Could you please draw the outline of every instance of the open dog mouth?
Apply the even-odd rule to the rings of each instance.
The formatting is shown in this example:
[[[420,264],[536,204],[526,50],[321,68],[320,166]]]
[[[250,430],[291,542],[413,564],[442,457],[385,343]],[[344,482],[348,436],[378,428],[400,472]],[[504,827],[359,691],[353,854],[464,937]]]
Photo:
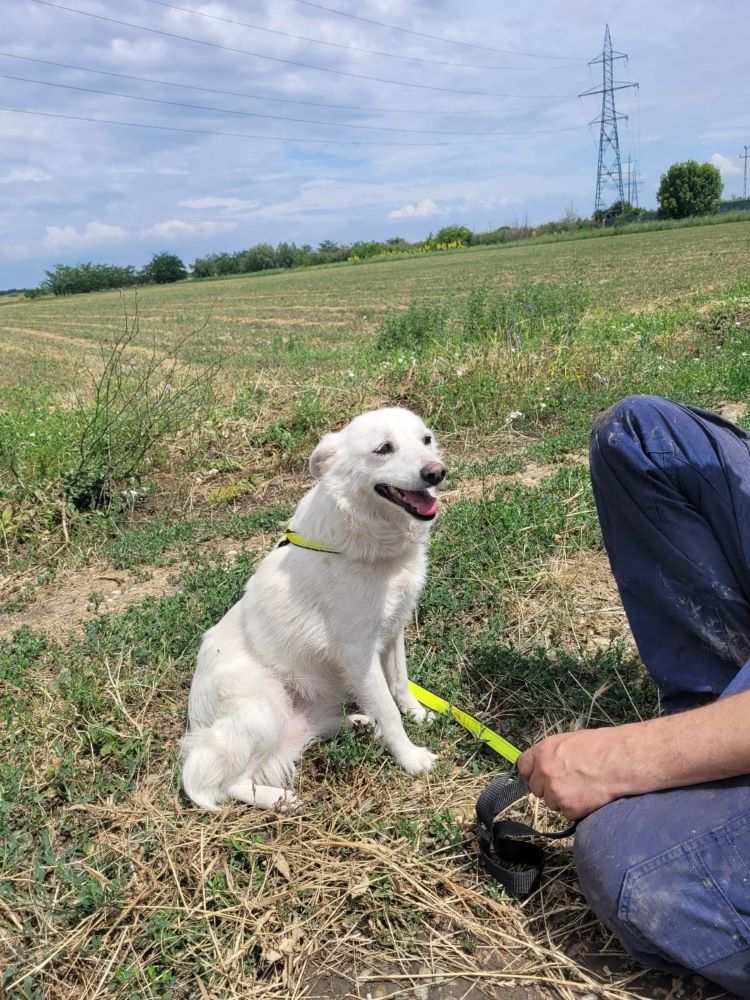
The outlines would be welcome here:
[[[423,520],[432,520],[436,515],[438,507],[438,502],[436,497],[426,490],[417,491],[401,489],[392,485],[379,483],[374,488],[378,494],[396,505],[401,507],[414,517]]]

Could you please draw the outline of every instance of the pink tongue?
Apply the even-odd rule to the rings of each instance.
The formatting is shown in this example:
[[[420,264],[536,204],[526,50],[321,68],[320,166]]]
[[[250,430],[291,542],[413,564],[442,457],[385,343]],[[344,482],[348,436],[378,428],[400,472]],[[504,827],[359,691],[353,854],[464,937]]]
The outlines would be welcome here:
[[[427,492],[403,490],[403,499],[415,510],[421,515],[428,516],[435,514],[438,506],[438,500]]]

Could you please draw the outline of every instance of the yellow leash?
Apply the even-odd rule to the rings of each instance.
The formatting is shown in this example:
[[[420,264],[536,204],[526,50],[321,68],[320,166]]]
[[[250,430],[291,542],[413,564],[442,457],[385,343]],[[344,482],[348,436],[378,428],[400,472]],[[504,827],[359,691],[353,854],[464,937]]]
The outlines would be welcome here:
[[[470,715],[414,682],[409,680],[409,687],[413,695],[426,707],[441,714],[449,714],[474,736],[489,746],[497,753],[514,765],[522,752],[503,737]]]

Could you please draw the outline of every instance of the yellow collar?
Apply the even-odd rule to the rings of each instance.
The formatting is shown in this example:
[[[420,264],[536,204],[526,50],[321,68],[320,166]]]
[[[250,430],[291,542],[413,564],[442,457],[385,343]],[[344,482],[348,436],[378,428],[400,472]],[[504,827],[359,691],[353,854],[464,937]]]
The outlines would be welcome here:
[[[305,538],[291,529],[286,531],[283,539],[279,542],[277,548],[289,544],[302,548],[315,551],[334,554],[340,554],[340,551],[332,548],[322,543]]]

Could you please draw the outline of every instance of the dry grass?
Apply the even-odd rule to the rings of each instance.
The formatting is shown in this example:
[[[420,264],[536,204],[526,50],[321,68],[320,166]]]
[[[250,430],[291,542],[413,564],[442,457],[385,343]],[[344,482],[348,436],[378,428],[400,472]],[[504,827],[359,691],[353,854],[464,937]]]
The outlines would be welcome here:
[[[167,957],[172,938],[196,939],[193,968],[175,966],[178,984],[170,996],[287,1000],[315,996],[315,984],[333,978],[337,992],[316,995],[363,997],[378,980],[404,996],[419,997],[418,988],[437,980],[432,997],[463,996],[473,984],[481,997],[508,996],[508,987],[533,987],[533,996],[582,997],[593,992],[604,1000],[627,1000],[638,977],[629,972],[602,979],[586,969],[579,938],[589,922],[585,905],[560,884],[524,905],[488,894],[487,881],[477,873],[471,846],[470,812],[484,780],[458,769],[409,785],[388,766],[380,773],[357,770],[349,783],[320,784],[307,765],[300,790],[315,805],[303,819],[269,816],[234,807],[208,819],[163,790],[172,784],[172,762],[155,762],[126,802],[71,805],[91,844],[85,864],[96,874],[101,857],[114,858],[129,873],[121,907],[102,908],[63,931],[42,913],[17,913],[5,903],[6,951],[13,951],[13,928],[32,918],[37,925],[34,947],[23,956],[22,973],[8,988],[10,997],[24,974],[44,983],[44,998],[152,996],[145,969],[152,959],[142,945],[161,921],[164,927],[163,950]],[[424,816],[448,808],[461,817],[467,850],[420,834],[414,843],[388,832],[407,819],[421,825]],[[111,969],[132,965],[132,986],[112,991]],[[14,879],[13,893],[22,893],[31,873],[20,870]],[[48,823],[53,843],[66,810]],[[55,902],[56,910],[66,906],[65,892]],[[216,887],[220,884],[228,889],[221,902]],[[143,727],[146,718],[135,716],[132,724]]]
[[[509,640],[520,648],[542,647],[577,654],[604,652],[615,641],[633,642],[623,608],[605,551],[581,550],[569,556],[558,554],[545,561],[532,575],[532,582],[520,593],[508,598],[505,605],[508,617]]]

